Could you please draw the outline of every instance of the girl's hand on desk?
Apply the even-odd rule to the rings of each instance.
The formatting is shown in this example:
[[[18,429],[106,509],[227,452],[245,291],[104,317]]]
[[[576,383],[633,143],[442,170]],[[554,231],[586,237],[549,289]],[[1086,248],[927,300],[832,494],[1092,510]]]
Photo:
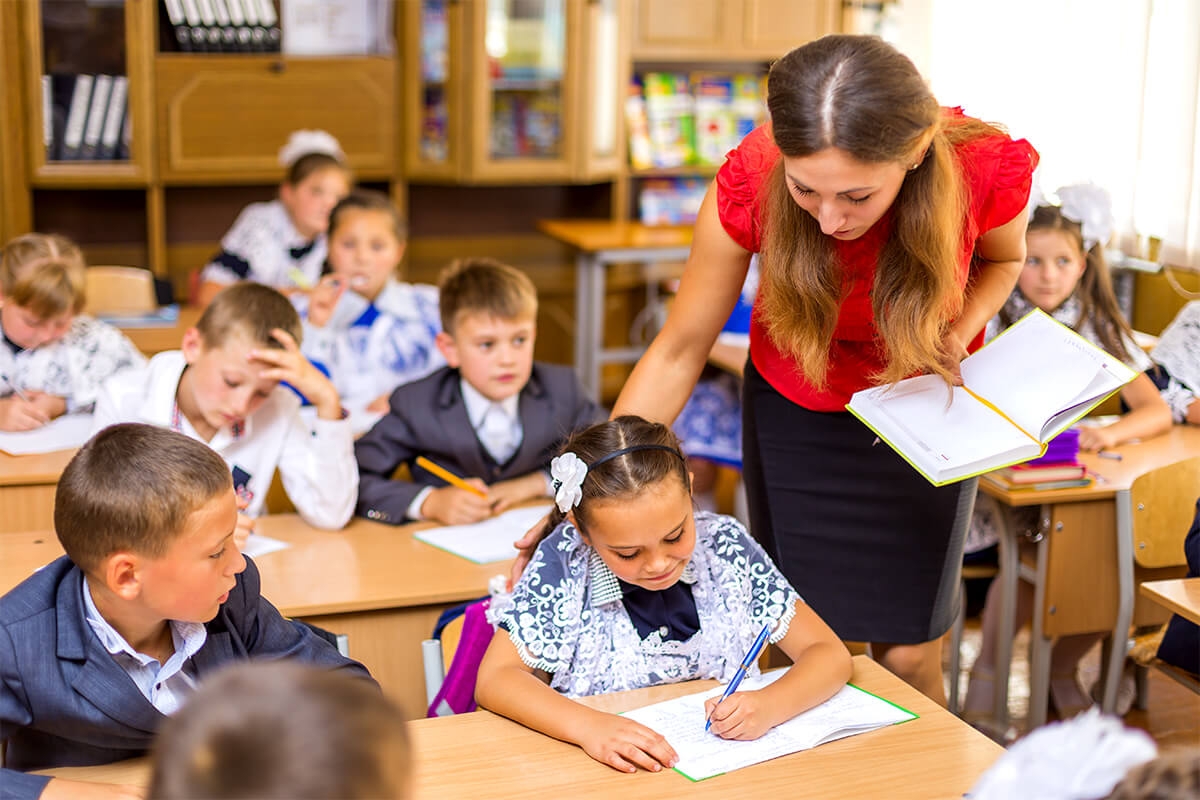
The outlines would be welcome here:
[[[333,311],[345,289],[345,283],[333,275],[326,275],[309,294],[308,322],[315,327],[324,327],[332,316]]]
[[[0,400],[0,430],[7,431],[26,431],[35,429],[47,423],[50,419],[49,415],[34,402],[25,400],[14,394]]]
[[[679,758],[663,736],[642,724],[618,715],[604,713],[597,715],[595,719],[589,719],[579,743],[582,749],[595,760],[623,772],[630,773],[636,772],[639,767],[648,771],[658,772],[664,767],[671,768]]]
[[[420,510],[423,517],[447,525],[456,525],[469,524],[481,521],[492,515],[491,499],[453,486],[434,488],[425,499]],[[477,487],[486,495],[488,488],[479,478],[467,478],[467,482]]]
[[[1108,428],[1103,427],[1079,425],[1078,429],[1080,433],[1079,440],[1079,446],[1081,450],[1090,451],[1097,451],[1114,447],[1118,444],[1117,437],[1110,432]]]
[[[747,741],[758,739],[774,726],[769,719],[770,714],[761,692],[757,691],[746,691],[733,694],[721,701],[719,696],[710,698],[705,703],[705,712],[711,723],[710,731],[722,738]]]
[[[65,397],[34,390],[25,392],[31,403],[39,409],[50,419],[54,419],[65,414],[67,410],[67,401]]]

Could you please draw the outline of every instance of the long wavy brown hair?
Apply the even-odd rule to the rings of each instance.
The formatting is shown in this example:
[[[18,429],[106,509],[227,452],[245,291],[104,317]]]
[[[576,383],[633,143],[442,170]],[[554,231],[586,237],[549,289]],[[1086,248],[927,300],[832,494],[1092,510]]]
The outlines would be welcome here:
[[[873,316],[882,341],[884,369],[871,379],[890,383],[924,370],[950,378],[941,361],[944,334],[964,303],[958,279],[967,200],[954,150],[957,143],[1003,132],[998,127],[966,117],[945,125],[940,106],[911,61],[881,39],[869,36],[829,35],[794,50],[772,65],[768,80],[768,103],[774,140],[784,157],[804,157],[834,146],[862,163],[899,163],[908,169],[915,156],[920,165],[908,172],[892,206],[893,232],[880,252],[872,293]],[[829,350],[843,296],[843,267],[836,258],[831,239],[821,232],[819,223],[790,197],[781,158],[763,188],[762,290],[757,302],[773,344],[797,361],[807,379],[818,388],[826,387]],[[923,157],[917,150],[924,137],[932,132],[932,140]]]

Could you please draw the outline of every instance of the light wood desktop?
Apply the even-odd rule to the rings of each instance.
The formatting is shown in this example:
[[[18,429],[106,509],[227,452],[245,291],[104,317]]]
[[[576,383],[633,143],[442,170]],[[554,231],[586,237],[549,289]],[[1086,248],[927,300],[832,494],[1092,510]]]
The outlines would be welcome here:
[[[642,347],[604,348],[604,308],[607,265],[615,263],[638,262],[684,261],[691,249],[692,226],[650,226],[639,223],[593,219],[565,219],[561,220],[538,220],[539,231],[577,250],[575,284],[575,326],[574,366],[584,387],[593,399],[598,399],[600,392],[600,374],[603,363],[634,363],[644,351]]]
[[[1072,634],[1110,632],[1115,624],[1119,604],[1117,549],[1117,495],[1128,490],[1134,479],[1157,467],[1183,460],[1200,453],[1200,427],[1176,424],[1167,434],[1142,442],[1126,444],[1107,452],[1121,457],[1119,461],[1092,453],[1080,453],[1080,460],[1096,478],[1091,486],[1043,491],[1021,490],[1009,491],[981,478],[980,490],[1010,507],[1037,506],[1041,508],[1042,534],[1037,537],[1035,562],[1023,569],[1035,585],[1029,726],[1045,723],[1048,692],[1049,640]],[[1014,629],[1013,619],[1020,562],[1018,547],[1020,535],[1008,525],[1007,515],[1000,514],[1000,573],[1001,623],[997,626],[994,715],[1001,725],[1007,723],[1007,690]]]
[[[1200,578],[1183,578],[1170,580],[1144,582],[1140,586],[1141,594],[1174,613],[1200,626]]]
[[[689,798],[792,797],[888,797],[892,800],[960,798],[1004,750],[864,656],[854,658],[853,683],[917,713],[919,719],[834,742],[696,783],[674,772],[623,774],[594,761],[579,748],[542,735],[486,711],[414,722],[408,727],[414,756],[414,800],[473,800],[480,797],[546,797],[656,799],[686,794]],[[697,681],[590,698],[580,701],[607,711],[623,711],[716,685],[713,681]],[[148,780],[148,764],[145,758],[97,767],[52,769],[44,773],[68,778],[144,785]]]
[[[188,328],[194,326],[204,309],[190,306],[180,307],[178,319],[174,324],[157,326],[117,326],[126,335],[143,354],[149,357],[163,351],[176,350],[180,348],[183,334]]]
[[[50,530],[53,526],[53,508],[57,481],[76,450],[71,449],[48,453],[15,456],[0,452],[0,532],[43,529]]]
[[[286,615],[302,619],[348,638],[350,656],[364,663],[385,690],[412,717],[424,716],[426,704],[420,642],[429,636],[440,613],[449,606],[486,595],[488,578],[497,574],[508,574],[510,562],[478,565],[414,539],[414,532],[434,526],[429,522],[397,527],[356,518],[341,532],[314,529],[292,513],[260,517],[255,530],[267,536],[289,542],[291,547],[255,559],[262,576],[262,594]],[[51,528],[0,535],[0,595],[63,552]]]

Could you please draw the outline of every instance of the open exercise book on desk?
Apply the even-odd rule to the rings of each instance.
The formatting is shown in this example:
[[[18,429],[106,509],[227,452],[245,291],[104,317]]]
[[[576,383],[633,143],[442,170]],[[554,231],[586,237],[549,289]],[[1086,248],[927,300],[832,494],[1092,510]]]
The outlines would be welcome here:
[[[827,701],[775,727],[758,739],[750,741],[727,740],[705,730],[705,699],[722,693],[724,686],[625,712],[624,716],[646,725],[666,738],[679,757],[675,769],[690,780],[701,780],[847,737],[918,718],[916,714],[849,684]],[[764,675],[748,678],[741,685],[741,691],[760,689],[781,677],[787,669],[781,669]]]
[[[512,543],[529,529],[532,525],[549,512],[551,505],[540,505],[517,508],[474,524],[440,527],[421,531],[413,535],[419,540],[479,564],[508,560],[516,556],[517,552]]]
[[[963,385],[949,388],[939,375],[925,375],[855,393],[846,407],[935,485],[942,485],[1041,456],[1048,441],[1077,421],[1106,398],[1139,374],[1040,310],[1033,310],[985,346],[961,362]]]
[[[13,432],[0,432],[0,450],[11,455],[23,455],[47,453],[78,448],[88,441],[93,424],[92,414],[76,414],[63,415],[40,427],[29,431]]]

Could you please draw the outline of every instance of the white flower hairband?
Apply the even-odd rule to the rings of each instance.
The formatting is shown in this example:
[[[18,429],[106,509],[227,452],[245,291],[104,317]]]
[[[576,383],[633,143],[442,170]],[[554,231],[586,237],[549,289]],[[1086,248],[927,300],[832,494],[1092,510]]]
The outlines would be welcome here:
[[[1080,225],[1085,251],[1089,251],[1098,244],[1106,243],[1112,235],[1115,228],[1115,220],[1113,216],[1111,195],[1104,189],[1092,182],[1061,187],[1055,192],[1057,203],[1047,197],[1035,188],[1032,194],[1030,208],[1030,217],[1038,206],[1058,206],[1063,217]]]
[[[565,514],[582,501],[582,484],[587,475],[588,467],[574,452],[567,452],[552,459],[551,464],[551,476],[555,489],[554,500],[560,512]]]
[[[573,452],[568,451],[552,459],[550,472],[555,491],[554,497],[557,506],[561,513],[566,514],[582,501],[582,485],[589,471],[589,466]],[[647,450],[660,450],[671,453],[677,457],[686,465],[686,460],[681,452],[676,448],[661,444],[642,444],[630,446],[613,451],[595,460],[590,468],[595,468],[620,456],[633,452]]]
[[[288,167],[304,156],[314,153],[322,153],[330,156],[341,162],[345,160],[345,156],[337,139],[324,130],[297,130],[290,135],[286,144],[279,150],[278,159],[281,166]]]

